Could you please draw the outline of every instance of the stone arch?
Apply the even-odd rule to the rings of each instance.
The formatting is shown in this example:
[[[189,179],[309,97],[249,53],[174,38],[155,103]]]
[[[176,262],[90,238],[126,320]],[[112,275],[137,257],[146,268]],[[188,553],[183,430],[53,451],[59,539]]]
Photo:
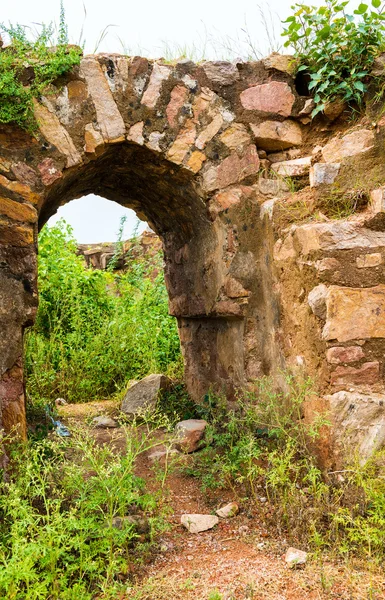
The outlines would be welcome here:
[[[236,387],[244,385],[247,379],[268,372],[276,359],[272,344],[278,311],[272,294],[268,255],[271,251],[264,236],[257,191],[255,184],[260,163],[252,132],[247,122],[252,118],[249,89],[252,83],[264,81],[271,76],[258,63],[252,68],[249,64],[241,78],[238,66],[228,63],[204,63],[200,67],[186,60],[173,66],[137,57],[131,58],[118,55],[97,55],[83,58],[79,69],[70,74],[61,86],[34,104],[38,130],[33,136],[4,126],[0,133],[0,209],[0,292],[2,308],[0,322],[3,333],[0,343],[0,396],[3,428],[9,430],[16,425],[25,433],[25,419],[22,370],[22,330],[33,322],[37,306],[36,259],[38,230],[60,205],[88,193],[95,193],[131,208],[148,221],[162,239],[170,311],[178,320],[181,343],[186,363],[186,383],[191,394],[197,399],[213,385],[232,396]],[[276,82],[256,86],[286,95],[278,104],[290,111],[283,115],[277,110],[279,120],[290,113],[296,98],[282,73]],[[268,313],[265,307],[267,294],[271,296]],[[245,91],[249,94],[242,104],[239,99]]]

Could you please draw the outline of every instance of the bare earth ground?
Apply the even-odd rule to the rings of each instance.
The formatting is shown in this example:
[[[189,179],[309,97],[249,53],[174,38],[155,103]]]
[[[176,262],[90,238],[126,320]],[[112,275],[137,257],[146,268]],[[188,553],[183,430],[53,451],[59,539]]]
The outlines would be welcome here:
[[[318,599],[369,600],[385,599],[385,576],[368,562],[356,564],[333,561],[323,557],[323,561],[310,559],[304,569],[292,570],[284,563],[284,555],[289,544],[274,531],[267,531],[259,517],[259,506],[241,505],[240,514],[230,519],[222,520],[215,529],[199,534],[191,534],[180,525],[180,518],[183,513],[212,513],[223,504],[236,499],[231,491],[219,491],[209,496],[203,494],[197,480],[186,476],[176,470],[167,477],[167,499],[170,528],[160,539],[160,549],[148,563],[138,568],[134,574],[134,581],[119,600],[212,600],[241,600],[246,599],[269,600],[314,600]],[[68,405],[60,408],[60,413],[69,427],[80,424],[84,427],[91,416],[116,412],[116,403],[104,401],[80,405]],[[124,449],[124,436],[122,430],[92,429],[98,443],[112,443],[118,453]],[[159,484],[154,476],[153,463],[146,453],[141,456],[138,466],[138,474],[146,480],[149,488],[155,490]],[[222,596],[211,595],[217,590]]]

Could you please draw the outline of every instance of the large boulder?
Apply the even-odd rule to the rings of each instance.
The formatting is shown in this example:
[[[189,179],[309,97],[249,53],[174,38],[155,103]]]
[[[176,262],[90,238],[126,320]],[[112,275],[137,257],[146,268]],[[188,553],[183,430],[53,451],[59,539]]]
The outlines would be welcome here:
[[[126,393],[123,399],[121,407],[122,412],[130,416],[138,415],[149,409],[154,408],[160,392],[168,389],[171,382],[166,376],[159,374],[152,374],[131,386]]]

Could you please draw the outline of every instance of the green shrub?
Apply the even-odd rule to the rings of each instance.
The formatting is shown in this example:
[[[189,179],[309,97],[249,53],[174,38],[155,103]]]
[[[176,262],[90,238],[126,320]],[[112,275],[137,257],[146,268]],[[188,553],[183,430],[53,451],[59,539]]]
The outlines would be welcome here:
[[[342,472],[326,473],[319,468],[313,450],[320,439],[320,432],[328,426],[327,417],[320,415],[311,423],[303,423],[303,404],[313,394],[310,380],[300,381],[286,375],[286,392],[278,391],[269,377],[256,382],[257,391],[240,398],[236,409],[230,410],[225,400],[212,395],[206,397],[206,404],[200,408],[200,415],[209,421],[207,446],[193,457],[194,461],[184,468],[186,474],[200,478],[203,489],[231,488],[234,494],[249,502],[252,508],[257,501],[259,517],[265,516],[268,528],[278,528],[279,534],[295,543],[300,542],[316,552],[320,548],[333,551],[343,556],[354,554],[383,561],[385,557],[385,487],[383,457],[377,455],[363,465],[354,457]],[[259,504],[261,496],[267,500],[266,504]]]
[[[63,3],[61,3],[61,13],[57,39],[55,39],[53,26],[42,25],[41,31],[34,40],[29,39],[26,27],[0,24],[0,33],[4,33],[10,38],[11,44],[0,49],[0,123],[11,123],[30,130],[36,127],[33,111],[33,100],[48,92],[49,86],[80,63],[81,49],[68,46],[68,35],[64,12]]]
[[[9,481],[0,480],[0,597],[10,600],[90,600],[94,598],[118,598],[119,591],[123,591],[133,563],[150,549],[156,532],[164,530],[163,518],[159,517],[158,500],[145,490],[145,482],[134,474],[137,458],[156,443],[151,441],[151,433],[145,435],[133,426],[125,428],[126,452],[118,456],[109,445],[100,446],[83,430],[78,432],[72,429],[73,437],[63,442],[48,440],[15,448],[11,463],[11,475]]]
[[[117,274],[87,268],[82,257],[76,255],[77,247],[70,227],[62,221],[54,226],[43,228],[39,238],[39,308],[35,326],[26,333],[25,348],[25,360],[27,380],[27,392],[30,403],[35,406],[61,396],[72,402],[88,401],[107,397],[124,388],[129,380],[140,378],[152,372],[180,371],[181,359],[176,320],[168,315],[168,298],[163,276],[162,257],[159,253],[151,259],[131,258],[126,271]]]
[[[313,92],[316,106],[311,115],[314,116],[323,110],[328,103],[340,99],[351,105],[361,104],[363,95],[367,90],[368,77],[375,58],[384,47],[385,15],[380,0],[371,0],[371,6],[362,2],[351,16],[345,12],[349,1],[329,0],[324,6],[318,7],[296,4],[292,6],[293,14],[284,21],[287,26],[282,35],[288,38],[284,45],[293,47],[300,64],[298,71],[306,71],[310,76],[309,90]]]

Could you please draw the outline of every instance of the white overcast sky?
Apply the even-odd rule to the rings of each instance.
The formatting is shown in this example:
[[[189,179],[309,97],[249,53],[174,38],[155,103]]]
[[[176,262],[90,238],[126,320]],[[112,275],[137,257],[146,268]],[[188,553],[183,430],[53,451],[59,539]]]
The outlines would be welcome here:
[[[246,56],[252,52],[247,36],[253,46],[266,56],[271,50],[264,17],[267,22],[270,36],[280,44],[280,21],[290,15],[291,0],[270,0],[259,5],[257,0],[107,0],[64,0],[70,42],[78,43],[80,38],[85,44],[85,53],[93,53],[101,37],[97,51],[121,52],[156,57],[167,56],[168,47],[176,57],[180,48],[195,49],[195,57],[198,61],[204,53],[207,58],[231,58]],[[115,240],[121,214],[128,214],[125,237],[129,237],[136,222],[135,214],[112,202],[89,195],[86,199],[75,200],[60,209],[50,222],[62,216],[72,225],[78,241],[84,243]],[[3,4],[0,18],[5,23],[18,23],[33,27],[33,23],[58,21],[60,0],[14,0]],[[106,36],[102,35],[107,26]]]

